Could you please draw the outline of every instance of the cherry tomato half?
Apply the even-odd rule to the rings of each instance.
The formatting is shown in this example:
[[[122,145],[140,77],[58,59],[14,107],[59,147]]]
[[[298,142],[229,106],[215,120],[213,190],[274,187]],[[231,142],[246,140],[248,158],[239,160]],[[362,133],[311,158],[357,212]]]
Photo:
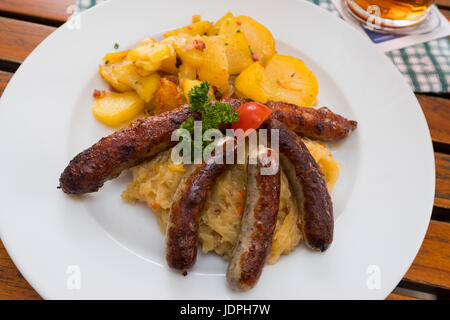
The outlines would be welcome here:
[[[239,107],[236,111],[238,115],[238,121],[232,125],[232,129],[236,130],[241,129],[245,132],[250,129],[258,129],[264,121],[268,119],[268,118],[272,112],[270,108],[263,104],[256,102],[249,102]]]

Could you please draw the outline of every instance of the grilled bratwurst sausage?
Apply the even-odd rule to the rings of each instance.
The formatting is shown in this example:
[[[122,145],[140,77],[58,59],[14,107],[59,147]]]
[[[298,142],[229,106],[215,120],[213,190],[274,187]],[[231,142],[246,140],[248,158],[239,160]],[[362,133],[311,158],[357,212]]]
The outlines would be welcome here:
[[[198,243],[198,239],[199,217],[203,209],[209,192],[212,188],[217,179],[226,170],[226,144],[224,144],[222,154],[215,155],[217,157],[222,156],[222,165],[213,159],[201,164],[192,166],[190,172],[186,174],[179,185],[174,197],[169,216],[169,221],[166,236],[166,259],[169,266],[174,270],[186,275],[188,270],[192,268],[196,260]],[[236,145],[234,145],[232,152],[236,151]],[[229,143],[234,142],[232,139]]]
[[[91,147],[80,153],[72,160],[61,175],[60,180],[60,186],[65,193],[72,194],[80,194],[98,191],[106,181],[117,177],[123,170],[136,165],[148,159],[174,145],[176,143],[171,141],[171,134],[190,116],[187,105],[180,106],[180,108],[134,122],[128,127],[114,133],[102,139]],[[356,126],[356,122],[348,120],[324,108],[319,109],[305,108],[279,102],[268,102],[267,105],[273,109],[272,118],[280,120],[296,132],[315,139],[330,140],[342,139],[349,134]],[[248,101],[241,99],[222,99],[222,103],[230,103],[234,110]]]
[[[102,139],[91,147],[80,153],[72,160],[61,175],[60,180],[60,186],[65,193],[72,194],[80,194],[98,191],[106,181],[117,177],[123,170],[136,165],[150,158],[174,145],[176,142],[171,141],[172,132],[177,129],[190,115],[186,104],[177,109],[154,116],[133,122],[130,126],[114,133]]]
[[[302,107],[282,102],[267,101],[267,106],[273,110],[271,117],[272,119],[276,119],[283,123],[289,128],[295,132],[309,138],[327,141],[331,141],[343,139],[350,135],[353,130],[357,127],[357,121],[349,120],[339,115],[324,107],[318,109]]]
[[[248,164],[247,174],[248,178],[247,183],[247,193],[245,210],[242,220],[238,241],[232,255],[227,272],[227,278],[230,288],[241,291],[246,291],[255,286],[261,274],[271,249],[272,241],[278,214],[280,194],[280,172],[279,168],[278,157],[272,149],[262,148],[258,153],[258,159],[257,164]],[[276,171],[269,175],[262,175],[260,170],[271,166],[276,166]]]
[[[134,122],[128,127],[118,131],[102,139],[91,147],[80,153],[69,163],[60,177],[60,186],[65,193],[72,194],[81,194],[95,192],[108,180],[116,178],[123,170],[138,164],[173,146],[176,142],[171,141],[171,134],[191,115],[188,110],[188,105],[183,105],[176,109],[158,115],[145,118]],[[235,110],[246,100],[236,99],[226,99],[224,103],[230,103]]]
[[[283,102],[275,101],[269,101],[265,104],[272,109],[272,113],[271,118],[279,120],[296,133],[307,137],[313,139],[328,141],[333,141],[343,139],[350,135],[352,131],[356,129],[357,125],[357,121],[349,120],[339,115],[334,113],[326,107],[317,109],[308,107],[303,107]],[[222,99],[221,102],[231,104],[235,110],[241,105],[249,101],[242,99],[235,99],[229,98],[227,99]]]
[[[298,207],[300,211],[301,229],[306,244],[312,249],[320,251],[324,251],[328,248],[332,241],[334,224],[332,203],[324,177],[317,164],[300,137],[298,136],[285,125],[277,120],[268,120],[265,124],[266,129],[279,129],[280,162],[287,176],[295,196]]]

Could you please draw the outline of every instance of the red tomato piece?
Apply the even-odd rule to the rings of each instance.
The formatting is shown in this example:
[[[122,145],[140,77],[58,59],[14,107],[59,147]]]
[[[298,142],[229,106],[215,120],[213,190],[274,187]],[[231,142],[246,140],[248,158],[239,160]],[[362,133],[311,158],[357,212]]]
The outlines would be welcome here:
[[[255,130],[259,128],[264,121],[268,119],[272,111],[270,108],[263,104],[256,102],[249,102],[239,107],[236,111],[238,115],[238,121],[232,125],[232,129],[236,130],[241,129],[245,132],[250,129],[254,129]]]

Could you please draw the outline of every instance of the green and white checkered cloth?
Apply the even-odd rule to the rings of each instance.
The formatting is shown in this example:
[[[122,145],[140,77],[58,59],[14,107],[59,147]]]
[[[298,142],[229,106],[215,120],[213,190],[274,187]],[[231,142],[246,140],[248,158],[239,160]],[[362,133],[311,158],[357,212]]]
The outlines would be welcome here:
[[[392,61],[404,76],[406,80],[410,85],[413,91],[418,92],[434,92],[445,93],[450,92],[450,40],[446,37],[440,39],[434,40],[421,44],[394,51],[387,52],[386,54]],[[339,14],[333,5],[329,0],[308,0],[338,16]],[[80,10],[87,9],[104,0],[78,0],[78,6]]]

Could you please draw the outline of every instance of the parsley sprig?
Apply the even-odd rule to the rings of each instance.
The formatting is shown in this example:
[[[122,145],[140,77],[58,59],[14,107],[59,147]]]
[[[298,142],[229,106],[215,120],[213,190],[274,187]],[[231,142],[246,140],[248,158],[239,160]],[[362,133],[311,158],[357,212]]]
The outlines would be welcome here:
[[[208,95],[210,88],[210,84],[207,82],[203,82],[199,85],[194,87],[189,91],[188,96],[190,105],[188,110],[192,114],[197,113],[201,114],[202,126],[202,136],[208,129],[214,129],[219,130],[220,125],[234,123],[238,121],[238,115],[229,104],[222,103],[218,101],[212,102],[210,96]],[[180,128],[188,130],[192,134],[194,131],[194,117],[191,115],[186,121],[181,124]],[[205,148],[212,142],[209,141],[203,141],[202,147]]]

